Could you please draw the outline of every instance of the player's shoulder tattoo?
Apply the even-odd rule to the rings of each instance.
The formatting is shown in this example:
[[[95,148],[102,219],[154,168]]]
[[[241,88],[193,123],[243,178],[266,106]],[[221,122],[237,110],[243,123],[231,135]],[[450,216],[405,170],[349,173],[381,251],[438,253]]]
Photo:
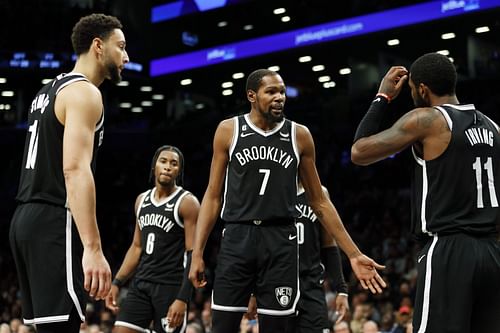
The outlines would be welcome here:
[[[439,112],[432,108],[422,108],[415,112],[416,119],[416,123],[417,127],[425,129],[427,129],[433,126],[435,121],[440,118]]]

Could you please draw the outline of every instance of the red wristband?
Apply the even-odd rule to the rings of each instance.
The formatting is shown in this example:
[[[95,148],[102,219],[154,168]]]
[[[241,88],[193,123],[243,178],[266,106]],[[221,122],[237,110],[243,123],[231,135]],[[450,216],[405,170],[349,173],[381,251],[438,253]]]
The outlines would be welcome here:
[[[381,96],[387,99],[388,103],[392,102],[391,101],[391,97],[384,93],[377,93],[376,96]]]

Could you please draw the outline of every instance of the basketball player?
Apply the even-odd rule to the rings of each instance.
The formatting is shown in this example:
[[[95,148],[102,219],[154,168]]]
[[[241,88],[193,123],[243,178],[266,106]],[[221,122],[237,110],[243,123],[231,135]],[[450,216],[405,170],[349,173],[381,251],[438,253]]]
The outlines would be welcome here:
[[[300,285],[301,295],[298,305],[298,315],[296,324],[296,333],[320,333],[331,332],[323,283],[326,276],[332,283],[332,287],[337,293],[336,299],[337,323],[342,320],[349,308],[348,299],[348,289],[344,278],[339,250],[334,238],[328,234],[317,218],[307,201],[303,187],[299,184],[296,207],[300,212],[300,217],[295,221],[298,233]],[[322,186],[325,196],[329,198],[328,190]]]
[[[500,324],[500,289],[498,283],[500,276],[500,245],[496,239],[499,214],[498,200],[500,181],[500,150],[499,127],[471,104],[460,105],[455,93],[457,74],[454,66],[447,57],[436,53],[430,53],[422,56],[413,63],[409,72],[402,66],[391,67],[380,84],[379,91],[357,130],[352,150],[352,159],[355,164],[367,165],[383,159],[411,146],[415,164],[412,203],[412,227],[425,245],[418,256],[418,278],[415,309],[413,319],[414,332],[448,332],[461,333],[498,331]],[[390,128],[380,132],[380,124],[390,101],[398,96],[408,77],[415,108],[404,115]]]
[[[250,113],[222,121],[219,125],[215,134],[213,147],[214,151],[208,187],[203,199],[197,224],[190,278],[196,288],[205,286],[203,254],[207,239],[220,213],[226,223],[217,262],[212,300],[214,333],[237,332],[242,314],[246,312],[251,292],[256,294],[260,333],[277,333],[286,331],[290,316],[294,314],[299,295],[297,233],[294,221],[298,214],[296,208],[297,178],[299,173],[314,211],[330,234],[335,235],[339,244],[348,255],[354,270],[364,287],[378,293],[384,283],[375,269],[383,267],[361,253],[345,230],[335,209],[323,192],[315,166],[315,156],[313,139],[307,128],[284,118],[285,86],[280,74],[263,68],[250,74],[247,81],[247,97],[251,105]]]
[[[187,308],[193,289],[188,277],[195,227],[199,209],[199,203],[195,196],[183,188],[184,160],[183,155],[177,147],[165,145],[159,148],[153,157],[150,178],[156,184],[153,188],[139,195],[135,202],[136,221],[133,241],[114,280],[110,293],[106,299],[106,306],[115,312],[119,310],[116,301],[120,287],[134,274],[133,279],[126,298],[122,304],[115,323],[114,333],[122,333],[145,332],[153,319],[155,332],[165,332],[167,327],[178,327],[174,332],[184,332],[186,328]]]
[[[32,102],[28,117],[28,131],[25,145],[19,189],[17,197],[19,204],[13,217],[10,232],[10,242],[17,269],[22,298],[23,319],[26,324],[36,324],[38,332],[79,332],[80,321],[84,321],[85,290],[96,300],[105,298],[111,288],[111,271],[102,251],[95,211],[95,188],[93,175],[97,150],[103,139],[103,122],[104,118],[102,99],[98,86],[106,79],[116,82],[121,81],[120,73],[129,60],[125,47],[126,43],[121,24],[117,18],[100,14],[93,14],[82,18],[74,27],[71,38],[77,60],[72,72],[58,76],[39,91]]]

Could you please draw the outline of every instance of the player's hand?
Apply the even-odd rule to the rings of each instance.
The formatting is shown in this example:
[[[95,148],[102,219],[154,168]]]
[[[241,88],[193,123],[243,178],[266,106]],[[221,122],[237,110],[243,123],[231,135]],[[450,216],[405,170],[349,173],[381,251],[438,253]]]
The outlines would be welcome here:
[[[253,295],[252,294],[249,300],[248,307],[246,315],[246,317],[250,320],[256,319],[257,313],[257,308],[256,297]]]
[[[377,263],[372,259],[362,254],[353,257],[349,259],[353,270],[357,278],[359,279],[362,286],[365,290],[369,289],[373,294],[382,293],[382,288],[386,288],[386,283],[378,273],[376,269],[380,270],[386,267]]]
[[[378,92],[385,94],[394,100],[399,94],[405,82],[408,78],[408,72],[406,68],[402,66],[392,66],[388,71],[382,80]]]
[[[110,291],[105,299],[105,303],[106,307],[107,308],[112,311],[115,315],[117,314],[119,310],[119,305],[118,307],[117,302],[119,291],[119,290],[118,286],[114,285],[112,285]]]
[[[109,293],[111,286],[111,271],[108,263],[101,249],[95,249],[84,247],[84,250],[82,260],[82,265],[84,276],[84,289],[89,292],[90,297],[96,300],[104,300]]]
[[[167,313],[166,318],[168,325],[172,328],[177,327],[183,324],[184,319],[186,311],[187,311],[187,305],[184,301],[176,299],[170,306]]]
[[[203,254],[198,252],[193,251],[192,258],[189,275],[189,279],[195,288],[200,288],[204,287],[207,283],[205,276],[205,267],[204,262],[202,258]]]
[[[336,321],[336,323],[340,323],[344,318],[349,309],[348,296],[344,294],[343,295],[337,294],[335,302],[336,302],[336,311],[338,315]]]

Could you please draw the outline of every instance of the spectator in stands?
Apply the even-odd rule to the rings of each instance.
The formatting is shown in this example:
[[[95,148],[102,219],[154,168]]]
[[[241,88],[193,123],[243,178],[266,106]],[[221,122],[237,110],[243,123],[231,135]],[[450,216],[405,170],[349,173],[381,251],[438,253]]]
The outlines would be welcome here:
[[[378,325],[375,321],[369,320],[363,324],[363,328],[362,333],[377,333],[379,332]]]

